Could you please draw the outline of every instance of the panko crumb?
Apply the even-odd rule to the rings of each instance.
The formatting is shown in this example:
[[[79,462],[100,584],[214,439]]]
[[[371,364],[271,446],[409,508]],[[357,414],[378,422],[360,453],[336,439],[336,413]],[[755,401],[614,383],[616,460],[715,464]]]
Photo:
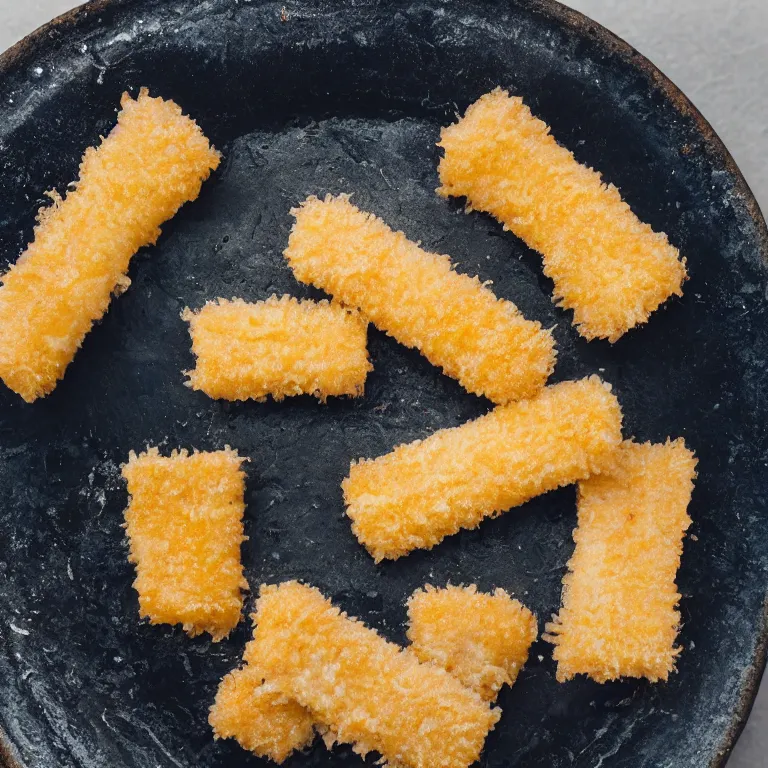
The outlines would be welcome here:
[[[478,593],[475,586],[436,589],[428,585],[422,590],[417,590],[408,602],[410,648],[422,662],[435,663],[487,701],[493,701],[504,683],[512,685],[527,659],[529,647],[537,635],[536,617],[526,608],[500,588],[492,594]],[[266,682],[256,668],[247,665],[222,679],[209,719],[217,738],[234,738],[246,749],[280,763],[292,752],[308,746],[314,737],[313,719],[306,709],[278,692],[274,685]],[[335,732],[325,724],[315,724],[329,750],[338,740]]]
[[[388,764],[413,768],[467,768],[479,758],[488,732],[493,728],[501,713],[441,668],[420,663],[415,654],[389,642],[357,620],[347,617],[317,590],[293,581],[278,586],[262,586],[255,617],[256,625],[253,641],[246,646],[245,661],[258,665],[265,677],[282,693],[306,707],[323,726],[328,742],[349,743],[359,755],[377,751]]]
[[[465,587],[449,586],[441,590],[428,585],[423,589],[416,590],[408,602],[409,627],[407,633],[413,651],[422,662],[433,662],[444,668],[466,686],[476,691],[485,700],[494,702],[503,684],[513,685],[519,672],[526,663],[530,647],[537,637],[537,618],[523,605],[502,589],[497,589],[491,594],[478,592],[475,585]]]
[[[672,295],[682,295],[682,284],[687,277],[685,262],[664,233],[657,233],[638,219],[613,185],[605,185],[599,173],[577,162],[571,152],[558,144],[545,123],[534,117],[522,100],[498,88],[473,103],[460,121],[442,130],[440,145],[445,151],[439,165],[441,186],[437,191],[441,196],[466,196],[469,207],[490,213],[505,226],[543,256],[544,273],[554,281],[556,302],[574,312],[574,322],[585,339],[604,338],[614,343],[628,330],[647,321],[650,314]]]
[[[312,196],[292,212],[296,219],[284,256],[299,280],[325,290],[344,305],[357,307],[380,329],[408,347],[417,349],[432,363],[460,382],[467,391],[504,403],[535,395],[544,385],[555,365],[554,337],[537,322],[526,320],[512,303],[498,298],[477,279],[455,272],[449,257],[424,251],[401,232],[394,232],[380,219],[355,207],[346,195],[321,199]]]
[[[64,199],[52,192],[53,205],[40,211],[33,242],[2,278],[0,296],[0,379],[29,403],[53,391],[94,322],[104,316],[113,294],[122,293],[131,283],[126,274],[131,257],[142,247],[156,242],[162,225],[185,203],[198,197],[202,184],[219,165],[220,158],[195,122],[182,114],[181,108],[171,101],[150,97],[144,88],[136,100],[124,94],[116,127],[98,148],[87,148],[80,167],[79,181]]]
[[[220,684],[214,704],[210,709],[209,722],[213,729],[215,738],[234,738],[245,749],[280,764],[293,752],[309,746],[315,738],[313,719],[307,710],[266,682],[256,666],[247,665],[225,676]]]
[[[359,313],[328,302],[302,301],[286,295],[278,298],[274,295],[265,301],[250,304],[240,299],[209,301],[198,313],[185,308],[182,318],[189,323],[193,352],[197,359],[196,369],[188,372],[190,388],[204,392],[211,397],[229,400],[264,399],[270,394],[275,400],[302,394],[314,395],[323,401],[328,397],[345,395],[356,397],[363,394],[367,374],[372,369],[367,352],[367,321]]]
[[[418,548],[430,548],[462,528],[473,529],[486,517],[495,516],[547,491],[582,480],[609,465],[621,440],[622,411],[609,386],[594,376],[579,381],[565,382],[545,388],[536,398],[498,407],[486,415],[459,427],[440,430],[426,439],[401,446],[383,457],[354,463],[342,485],[353,532],[376,560],[399,558]]]
[[[125,525],[130,545],[129,561],[136,565],[137,576],[133,584],[139,595],[140,615],[149,619],[152,624],[180,624],[191,637],[207,631],[216,642],[225,637],[240,621],[243,603],[242,590],[248,590],[241,563],[240,546],[245,539],[243,526],[245,475],[241,468],[244,459],[228,446],[224,451],[191,453],[174,450],[169,457],[161,456],[155,447],[138,456],[133,451],[121,471],[128,484],[129,504],[125,513]]]
[[[680,599],[675,580],[680,561],[683,536],[691,521],[687,512],[695,476],[696,458],[681,439],[663,444],[625,442],[620,449],[617,463],[611,472],[582,482],[579,487],[578,526],[574,532],[575,548],[564,583],[563,604],[558,617],[546,626],[546,639],[555,644],[558,681],[566,681],[581,673],[601,682],[624,677],[644,677],[653,682],[667,679],[682,648],[674,646],[681,625],[677,606]]]

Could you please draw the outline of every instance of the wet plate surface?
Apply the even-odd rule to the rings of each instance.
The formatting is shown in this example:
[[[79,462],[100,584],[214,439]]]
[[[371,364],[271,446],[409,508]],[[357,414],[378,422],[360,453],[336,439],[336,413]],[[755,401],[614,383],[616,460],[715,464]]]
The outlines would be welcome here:
[[[182,309],[218,296],[262,299],[274,292],[318,296],[296,283],[281,257],[291,222],[288,210],[310,193],[343,192],[430,249],[451,254],[460,270],[493,282],[495,291],[555,330],[560,351],[554,381],[599,372],[613,384],[626,413],[626,433],[642,440],[683,436],[699,455],[699,472],[680,580],[684,654],[670,684],[555,682],[550,647],[538,642],[516,686],[499,698],[505,713],[483,756],[484,766],[696,766],[721,764],[748,711],[763,663],[768,555],[764,376],[767,357],[766,230],[753,199],[722,145],[680,94],[632,50],[583,18],[547,2],[357,2],[353,4],[115,0],[95,4],[34,36],[0,60],[0,138],[3,182],[0,188],[0,243],[7,262],[28,242],[43,192],[75,179],[81,152],[111,128],[121,91],[142,86],[181,103],[225,154],[225,162],[197,200],[166,225],[158,246],[141,252],[131,267],[132,286],[89,337],[56,392],[30,407],[4,388],[0,392],[0,713],[9,765],[73,767],[176,766],[205,768],[261,765],[232,742],[214,742],[205,718],[220,676],[237,664],[250,630],[246,623],[219,645],[139,622],[121,522],[127,495],[118,471],[129,451],[150,444],[211,449],[230,444],[249,457],[244,561],[251,586],[295,577],[309,581],[394,640],[404,641],[405,599],[417,585],[469,582],[510,589],[545,621],[556,609],[576,515],[574,489],[561,490],[404,560],[377,567],[351,535],[338,487],[353,457],[381,455],[397,444],[481,414],[490,406],[372,328],[369,339],[374,368],[364,398],[320,404],[306,397],[279,403],[217,403],[184,387],[182,371],[194,365]],[[683,300],[675,300],[614,346],[579,339],[567,314],[553,307],[538,257],[489,218],[435,197],[438,128],[496,84],[522,95],[564,143],[618,186],[640,217],[666,232],[687,257],[691,275]],[[329,754],[319,745],[289,761],[290,767],[362,764],[347,748]]]

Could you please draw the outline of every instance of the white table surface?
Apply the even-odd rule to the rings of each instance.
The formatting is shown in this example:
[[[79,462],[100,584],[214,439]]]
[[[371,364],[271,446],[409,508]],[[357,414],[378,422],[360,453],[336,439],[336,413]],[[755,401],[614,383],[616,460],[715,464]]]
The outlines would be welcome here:
[[[657,65],[685,92],[708,119],[730,150],[765,211],[768,215],[768,5],[768,0],[571,0],[568,4],[594,18],[625,39]],[[80,3],[70,0],[0,0],[0,50],[4,50],[39,25]],[[744,733],[729,763],[729,768],[768,768],[768,679],[762,689]]]

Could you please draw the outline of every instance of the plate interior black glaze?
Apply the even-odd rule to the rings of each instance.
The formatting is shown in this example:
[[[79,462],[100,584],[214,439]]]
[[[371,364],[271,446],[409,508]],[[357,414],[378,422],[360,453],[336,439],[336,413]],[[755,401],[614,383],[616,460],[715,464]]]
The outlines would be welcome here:
[[[0,392],[0,718],[8,766],[232,768],[263,765],[231,741],[214,743],[206,720],[219,678],[237,664],[251,629],[246,621],[221,644],[140,622],[121,522],[127,495],[118,469],[130,450],[151,446],[215,449],[229,444],[249,457],[244,564],[250,585],[302,578],[395,641],[404,642],[405,599],[418,585],[465,582],[512,591],[545,621],[556,611],[576,517],[574,489],[561,490],[397,562],[377,566],[352,537],[339,486],[352,458],[379,456],[399,444],[477,416],[491,407],[376,330],[368,335],[374,370],[361,400],[223,403],[186,389],[182,372],[194,365],[182,309],[216,297],[320,296],[295,281],[282,258],[292,220],[288,210],[310,194],[351,192],[355,202],[433,250],[450,254],[463,272],[493,281],[494,290],[555,331],[560,353],[553,382],[598,372],[613,385],[625,411],[625,435],[654,441],[683,436],[701,460],[679,581],[683,622],[679,671],[668,684],[555,682],[550,646],[538,641],[515,688],[502,692],[503,721],[488,739],[483,766],[628,767],[722,765],[747,715],[764,664],[768,545],[766,409],[766,230],[750,192],[717,137],[673,86],[631,49],[594,24],[552,3],[514,0],[303,2],[250,0],[107,0],[69,15],[28,39],[0,60],[0,242],[5,265],[28,243],[43,192],[74,180],[83,150],[111,128],[121,93],[143,86],[182,105],[223,152],[225,161],[199,197],[166,226],[157,247],[142,251],[131,265],[132,288],[113,303],[52,395],[30,406],[4,388]],[[435,196],[438,129],[497,84],[521,94],[564,144],[618,187],[640,217],[667,234],[689,260],[685,293],[613,346],[578,338],[566,313],[554,308],[538,257],[491,219]],[[329,753],[319,745],[288,760],[289,767],[362,765],[347,747]]]

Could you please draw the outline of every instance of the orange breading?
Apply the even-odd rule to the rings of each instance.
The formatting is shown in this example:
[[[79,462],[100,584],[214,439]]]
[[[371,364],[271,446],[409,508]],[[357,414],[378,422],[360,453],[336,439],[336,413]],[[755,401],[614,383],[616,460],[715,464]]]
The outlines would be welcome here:
[[[537,637],[537,624],[535,616],[517,600],[513,600],[503,589],[496,589],[493,594],[479,593],[474,585],[467,587],[449,586],[443,590],[428,586],[423,590],[417,590],[408,601],[409,630],[407,634],[414,652],[422,662],[435,662],[488,701],[495,700],[503,684],[513,685],[520,670],[527,660],[530,646]]]
[[[292,581],[281,585],[263,587],[257,605],[255,637],[245,650],[245,660],[258,666],[278,690],[306,707],[330,732],[328,740],[352,744],[355,751],[362,755],[374,750],[390,763],[411,768],[465,768],[478,760],[487,734],[499,719],[500,710],[493,708],[438,666],[421,664],[413,653],[389,642],[355,619],[349,618],[314,589]]]
[[[464,588],[451,586],[438,590],[428,585],[424,590],[417,590],[408,602],[410,648],[422,662],[434,662],[488,701],[493,701],[504,682],[512,686],[527,657],[530,644],[535,640],[537,632],[536,618],[519,602],[511,599],[503,589],[497,589],[493,595],[477,593],[475,585]],[[312,718],[306,709],[279,693],[274,685],[265,681],[255,666],[247,665],[224,677],[208,719],[217,738],[234,738],[246,749],[280,763],[293,751],[306,747],[313,740]],[[317,728],[331,745],[336,735],[320,724]]]
[[[636,217],[614,186],[604,184],[599,173],[577,162],[570,151],[559,145],[544,122],[534,117],[523,101],[498,88],[471,105],[462,120],[442,131],[440,146],[445,150],[438,169],[442,186],[436,191],[443,196],[465,196],[471,208],[491,213],[505,226],[543,256],[545,274],[554,281],[556,301],[563,307],[574,310],[574,323],[586,339],[606,338],[613,343],[629,329],[648,320],[649,315],[672,295],[682,295],[682,282],[687,278],[685,263],[663,233],[656,233]]]
[[[171,218],[184,203],[198,197],[202,183],[219,164],[220,158],[196,124],[173,102],[151,97],[143,89],[136,101],[124,94],[117,126],[98,148],[86,149],[76,187],[63,200],[53,192],[54,206],[40,210],[34,241],[3,277],[0,292],[0,378],[29,403],[53,390],[93,324],[105,314],[113,294],[122,292],[131,284],[126,274],[131,257],[143,246],[156,243],[162,223]]]
[[[475,528],[485,517],[495,516],[538,495],[585,478],[606,466],[621,441],[621,409],[609,386],[595,376],[547,387],[536,398],[498,407],[486,415],[456,428],[440,430],[426,439],[401,446],[381,458],[353,463],[349,475],[342,485],[354,533],[377,561],[387,558],[395,559],[417,548],[429,548],[463,528]]]
[[[240,559],[240,547],[245,538],[243,530],[245,475],[241,468],[244,459],[228,447],[222,451],[203,453],[172,452],[170,457],[162,457],[156,447],[138,456],[133,451],[122,469],[130,497],[125,516],[130,547],[129,560],[136,565],[137,575],[134,586],[139,595],[140,616],[149,618],[151,623],[183,624],[184,630],[192,636],[208,631],[216,642],[226,636],[239,623],[243,603],[241,590],[248,589]]]
[[[188,372],[190,388],[204,391],[210,397],[230,400],[263,399],[270,394],[278,401],[289,395],[312,394],[323,400],[330,396],[363,394],[367,374],[372,368],[367,356],[367,322],[359,313],[328,302],[299,301],[289,296],[273,297],[251,305],[240,299],[210,301],[199,311],[184,310],[181,317],[190,323],[193,351],[197,358],[197,368]]]
[[[501,404],[534,395],[543,387],[555,363],[554,341],[550,332],[542,329],[540,323],[526,320],[512,303],[498,298],[477,279],[455,272],[448,257],[427,252],[371,214],[364,213],[350,203],[347,195],[320,200],[313,196],[292,212],[296,219],[285,255],[298,280],[326,290],[343,304],[358,307],[378,327],[406,346],[417,349],[432,363],[457,380],[469,391]]]
[[[214,731],[215,738],[235,738],[243,748],[281,764],[293,751],[310,745],[315,735],[312,718],[308,711],[278,691],[273,684],[265,681],[256,666],[247,665],[225,676],[218,689],[214,705],[210,709],[209,722]]]
[[[651,681],[666,680],[681,649],[674,645],[681,621],[677,607],[680,597],[675,582],[681,554],[683,536],[691,521],[687,513],[697,461],[682,439],[664,444],[623,443],[612,473],[582,481],[579,487],[578,528],[573,532],[576,545],[564,583],[561,613],[546,628],[546,639],[555,644],[554,657],[558,663],[557,679],[563,682],[583,673],[600,682],[623,677],[646,677]]]

